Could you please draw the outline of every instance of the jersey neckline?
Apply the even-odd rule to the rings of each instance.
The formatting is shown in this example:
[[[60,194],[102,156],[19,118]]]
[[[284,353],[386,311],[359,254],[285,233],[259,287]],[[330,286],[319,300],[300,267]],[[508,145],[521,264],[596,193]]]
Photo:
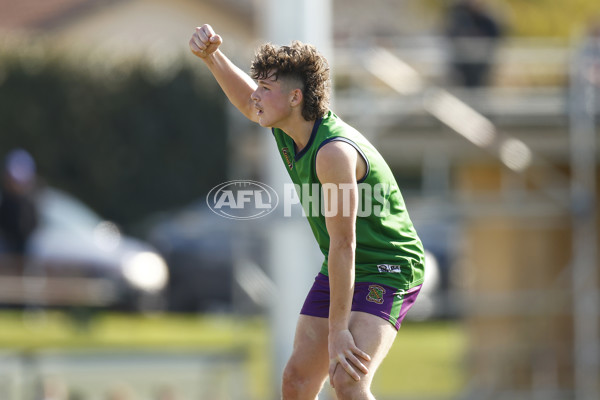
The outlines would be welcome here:
[[[300,152],[296,153],[296,145],[292,138],[292,142],[294,143],[294,154],[295,152],[294,160],[297,161],[305,155],[308,151],[312,145],[316,137],[318,129],[320,126],[324,118],[320,118],[315,121],[308,143],[304,146]]]

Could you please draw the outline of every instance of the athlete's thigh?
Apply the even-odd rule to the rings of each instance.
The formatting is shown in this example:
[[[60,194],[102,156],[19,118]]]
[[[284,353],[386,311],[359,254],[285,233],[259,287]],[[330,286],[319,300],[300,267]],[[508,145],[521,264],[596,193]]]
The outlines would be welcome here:
[[[369,371],[368,376],[371,380],[374,373],[388,353],[397,335],[397,331],[393,325],[388,321],[377,316],[363,312],[353,311],[351,315],[349,328],[352,334],[357,347],[367,353],[372,358],[367,364]]]
[[[328,319],[304,315],[300,315],[298,321],[295,335],[293,352],[289,362],[290,366],[293,366],[295,370],[307,377],[309,376],[325,380],[328,372]]]

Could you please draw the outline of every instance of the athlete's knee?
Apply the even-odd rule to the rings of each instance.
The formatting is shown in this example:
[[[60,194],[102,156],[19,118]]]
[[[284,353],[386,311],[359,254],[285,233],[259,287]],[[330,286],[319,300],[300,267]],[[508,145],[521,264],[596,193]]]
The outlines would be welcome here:
[[[333,377],[333,384],[338,400],[355,400],[360,399],[360,400],[372,398],[370,394],[370,379],[361,374],[361,379],[357,381],[353,378],[340,367],[336,371]]]
[[[315,390],[314,397],[318,392],[318,387],[320,384],[315,378],[306,373],[306,369],[300,368],[291,361],[286,366],[283,372],[282,381],[282,398],[286,400],[303,399],[308,394],[312,395]]]
[[[300,382],[301,380],[299,372],[297,368],[289,363],[288,363],[285,368],[283,372],[282,381],[282,395],[284,400],[292,399],[297,398],[298,394],[300,391]]]

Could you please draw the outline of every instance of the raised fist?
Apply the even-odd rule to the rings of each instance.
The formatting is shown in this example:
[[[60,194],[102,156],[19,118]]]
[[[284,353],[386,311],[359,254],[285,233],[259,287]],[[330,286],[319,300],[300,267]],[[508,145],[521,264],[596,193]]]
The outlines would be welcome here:
[[[216,51],[222,43],[222,38],[214,32],[213,28],[209,25],[206,24],[201,27],[197,27],[195,32],[192,36],[189,43],[192,53],[201,58],[205,58]]]

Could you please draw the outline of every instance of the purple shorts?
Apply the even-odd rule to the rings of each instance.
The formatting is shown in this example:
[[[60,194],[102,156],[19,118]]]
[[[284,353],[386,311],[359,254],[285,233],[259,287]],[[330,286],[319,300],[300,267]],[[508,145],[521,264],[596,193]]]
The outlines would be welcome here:
[[[351,310],[356,311],[365,312],[382,318],[389,322],[398,330],[405,316],[414,303],[420,290],[422,285],[417,286],[407,290],[404,290],[377,283],[361,282],[356,282],[354,292]],[[329,304],[330,300],[329,277],[319,272],[312,287],[308,294],[300,313],[304,315],[326,318],[329,316]]]

